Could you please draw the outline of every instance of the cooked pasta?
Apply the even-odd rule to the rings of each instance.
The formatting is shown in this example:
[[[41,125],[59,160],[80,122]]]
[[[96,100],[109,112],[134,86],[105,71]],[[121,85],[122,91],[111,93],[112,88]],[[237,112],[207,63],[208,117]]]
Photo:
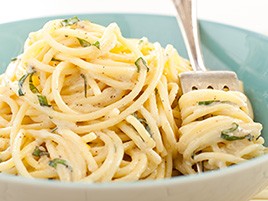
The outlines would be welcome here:
[[[262,127],[261,123],[255,123],[250,116],[250,113],[246,96],[242,92],[213,90],[207,89],[192,91],[182,96],[179,101],[179,105],[181,109],[182,125],[180,129],[181,135],[177,146],[179,153],[183,154],[183,159],[177,163],[177,169],[184,174],[189,174],[198,172],[218,169],[242,162],[248,159],[264,154],[265,149],[263,145],[264,139],[260,136]]]
[[[124,38],[117,24],[113,23],[105,27],[76,17],[50,21],[39,31],[31,33],[25,43],[24,52],[11,62],[6,71],[0,78],[0,172],[32,178],[52,179],[66,181],[106,182],[115,181],[130,181],[167,178],[174,176],[222,168],[255,157],[264,153],[263,139],[260,135],[262,125],[253,122],[249,114],[246,97],[241,92],[228,92],[212,90],[200,90],[181,95],[178,75],[182,72],[191,70],[189,62],[180,56],[170,44],[164,49],[158,43],[150,43],[146,38],[138,39]]]

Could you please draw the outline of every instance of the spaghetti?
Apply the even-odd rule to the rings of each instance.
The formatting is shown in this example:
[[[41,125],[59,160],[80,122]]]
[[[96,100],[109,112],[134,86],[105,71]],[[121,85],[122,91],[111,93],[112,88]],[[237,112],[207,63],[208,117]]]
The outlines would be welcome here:
[[[118,26],[114,23],[104,27],[86,20],[82,21],[75,17],[64,20],[54,20],[49,22],[40,30],[30,34],[25,44],[23,54],[10,63],[5,73],[1,75],[0,98],[0,172],[18,175],[30,178],[54,179],[64,181],[83,181],[94,182],[127,181],[167,178],[182,174],[187,174],[221,168],[264,154],[264,139],[260,136],[261,126],[250,118],[245,96],[239,92],[227,92],[211,90],[189,92],[181,97],[178,74],[191,69],[189,62],[180,56],[170,44],[164,49],[158,43],[151,43],[145,38],[139,39],[128,39],[123,37]]]

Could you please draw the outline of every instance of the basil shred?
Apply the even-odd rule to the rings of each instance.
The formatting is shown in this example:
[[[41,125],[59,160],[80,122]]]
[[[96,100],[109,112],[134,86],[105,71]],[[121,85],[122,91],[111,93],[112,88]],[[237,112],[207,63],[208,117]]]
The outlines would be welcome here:
[[[86,99],[87,97],[87,79],[85,75],[83,74],[81,74],[82,79],[83,77],[84,83],[84,95]]]
[[[35,85],[34,86],[32,77],[36,71],[32,70],[31,72],[27,73],[20,78],[18,82],[19,87],[18,94],[20,96],[24,96],[25,94],[24,92],[23,94],[22,88],[25,81],[29,76],[29,87],[31,91],[35,94],[37,94],[38,100],[40,105],[43,106],[51,107],[51,105],[49,105],[47,100],[46,96],[41,95],[39,91]]]
[[[91,46],[91,43],[83,39],[79,38],[77,38],[79,42],[82,47],[86,47]]]
[[[49,153],[47,151],[41,150],[37,145],[32,154],[32,155],[38,157],[45,156],[43,155],[49,156]]]
[[[78,17],[76,16],[73,17],[68,19],[66,19],[62,20],[61,23],[62,26],[70,26],[75,24],[80,21]]]
[[[139,57],[135,62],[135,64],[137,68],[137,72],[140,72],[141,67],[142,68],[146,68],[148,73],[149,69],[149,67],[147,65],[145,60],[141,57]]]
[[[235,131],[239,128],[239,125],[237,123],[233,122],[232,125],[232,127],[228,129],[221,131],[221,138],[226,140],[229,141],[241,140],[246,139],[250,141],[252,141],[254,137],[253,135],[249,134],[247,134],[243,136],[237,136],[231,135],[229,134]]]
[[[11,62],[17,61],[17,59],[19,58],[15,57],[11,59]]]
[[[91,45],[94,46],[98,48],[99,50],[100,48],[100,43],[101,42],[97,41]]]
[[[79,38],[77,38],[81,46],[84,47],[94,46],[98,48],[99,50],[100,48],[100,43],[101,42],[97,41],[96,42],[92,44],[89,42],[83,39]]]
[[[67,163],[67,161],[63,159],[57,158],[54,159],[49,161],[49,166],[54,167],[52,168],[57,168],[58,164],[60,164],[66,167],[67,168],[71,168]]]
[[[199,100],[198,105],[209,105],[215,102],[221,102],[218,100],[210,100],[206,101],[200,101]]]
[[[20,78],[18,82],[19,87],[18,94],[20,96],[24,96],[25,94],[24,92],[23,94],[22,88],[25,81],[28,77],[28,76],[32,76],[35,72],[36,71],[32,71],[28,73],[27,73]]]
[[[144,126],[146,130],[149,134],[152,138],[152,136],[151,130],[147,122],[144,118],[139,118],[137,115],[137,113],[134,113],[133,116],[137,119],[138,119],[140,123]]]
[[[53,105],[48,104],[48,102],[46,96],[41,95],[37,95],[39,103],[41,106],[51,107]]]

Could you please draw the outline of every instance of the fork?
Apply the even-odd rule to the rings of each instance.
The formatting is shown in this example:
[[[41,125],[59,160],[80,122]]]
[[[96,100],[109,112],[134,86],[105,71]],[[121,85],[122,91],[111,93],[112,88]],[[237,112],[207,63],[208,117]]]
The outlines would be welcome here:
[[[240,91],[239,81],[235,72],[231,71],[207,71],[207,70],[204,64],[202,55],[199,43],[199,35],[197,17],[197,13],[196,11],[197,7],[196,0],[172,0],[178,14],[177,19],[178,23],[180,27],[189,58],[193,71],[189,72],[184,72],[179,75],[181,83],[182,90],[183,94],[193,90],[204,89],[212,89],[228,91]]]

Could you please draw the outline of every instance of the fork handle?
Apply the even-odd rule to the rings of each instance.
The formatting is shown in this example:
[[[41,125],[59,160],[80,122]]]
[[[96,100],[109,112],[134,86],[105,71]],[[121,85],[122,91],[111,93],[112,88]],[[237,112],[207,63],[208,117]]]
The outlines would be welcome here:
[[[206,71],[204,64],[199,42],[199,36],[196,7],[196,0],[172,0],[174,4],[178,14],[177,19],[184,41],[190,61],[191,64],[194,71]]]

